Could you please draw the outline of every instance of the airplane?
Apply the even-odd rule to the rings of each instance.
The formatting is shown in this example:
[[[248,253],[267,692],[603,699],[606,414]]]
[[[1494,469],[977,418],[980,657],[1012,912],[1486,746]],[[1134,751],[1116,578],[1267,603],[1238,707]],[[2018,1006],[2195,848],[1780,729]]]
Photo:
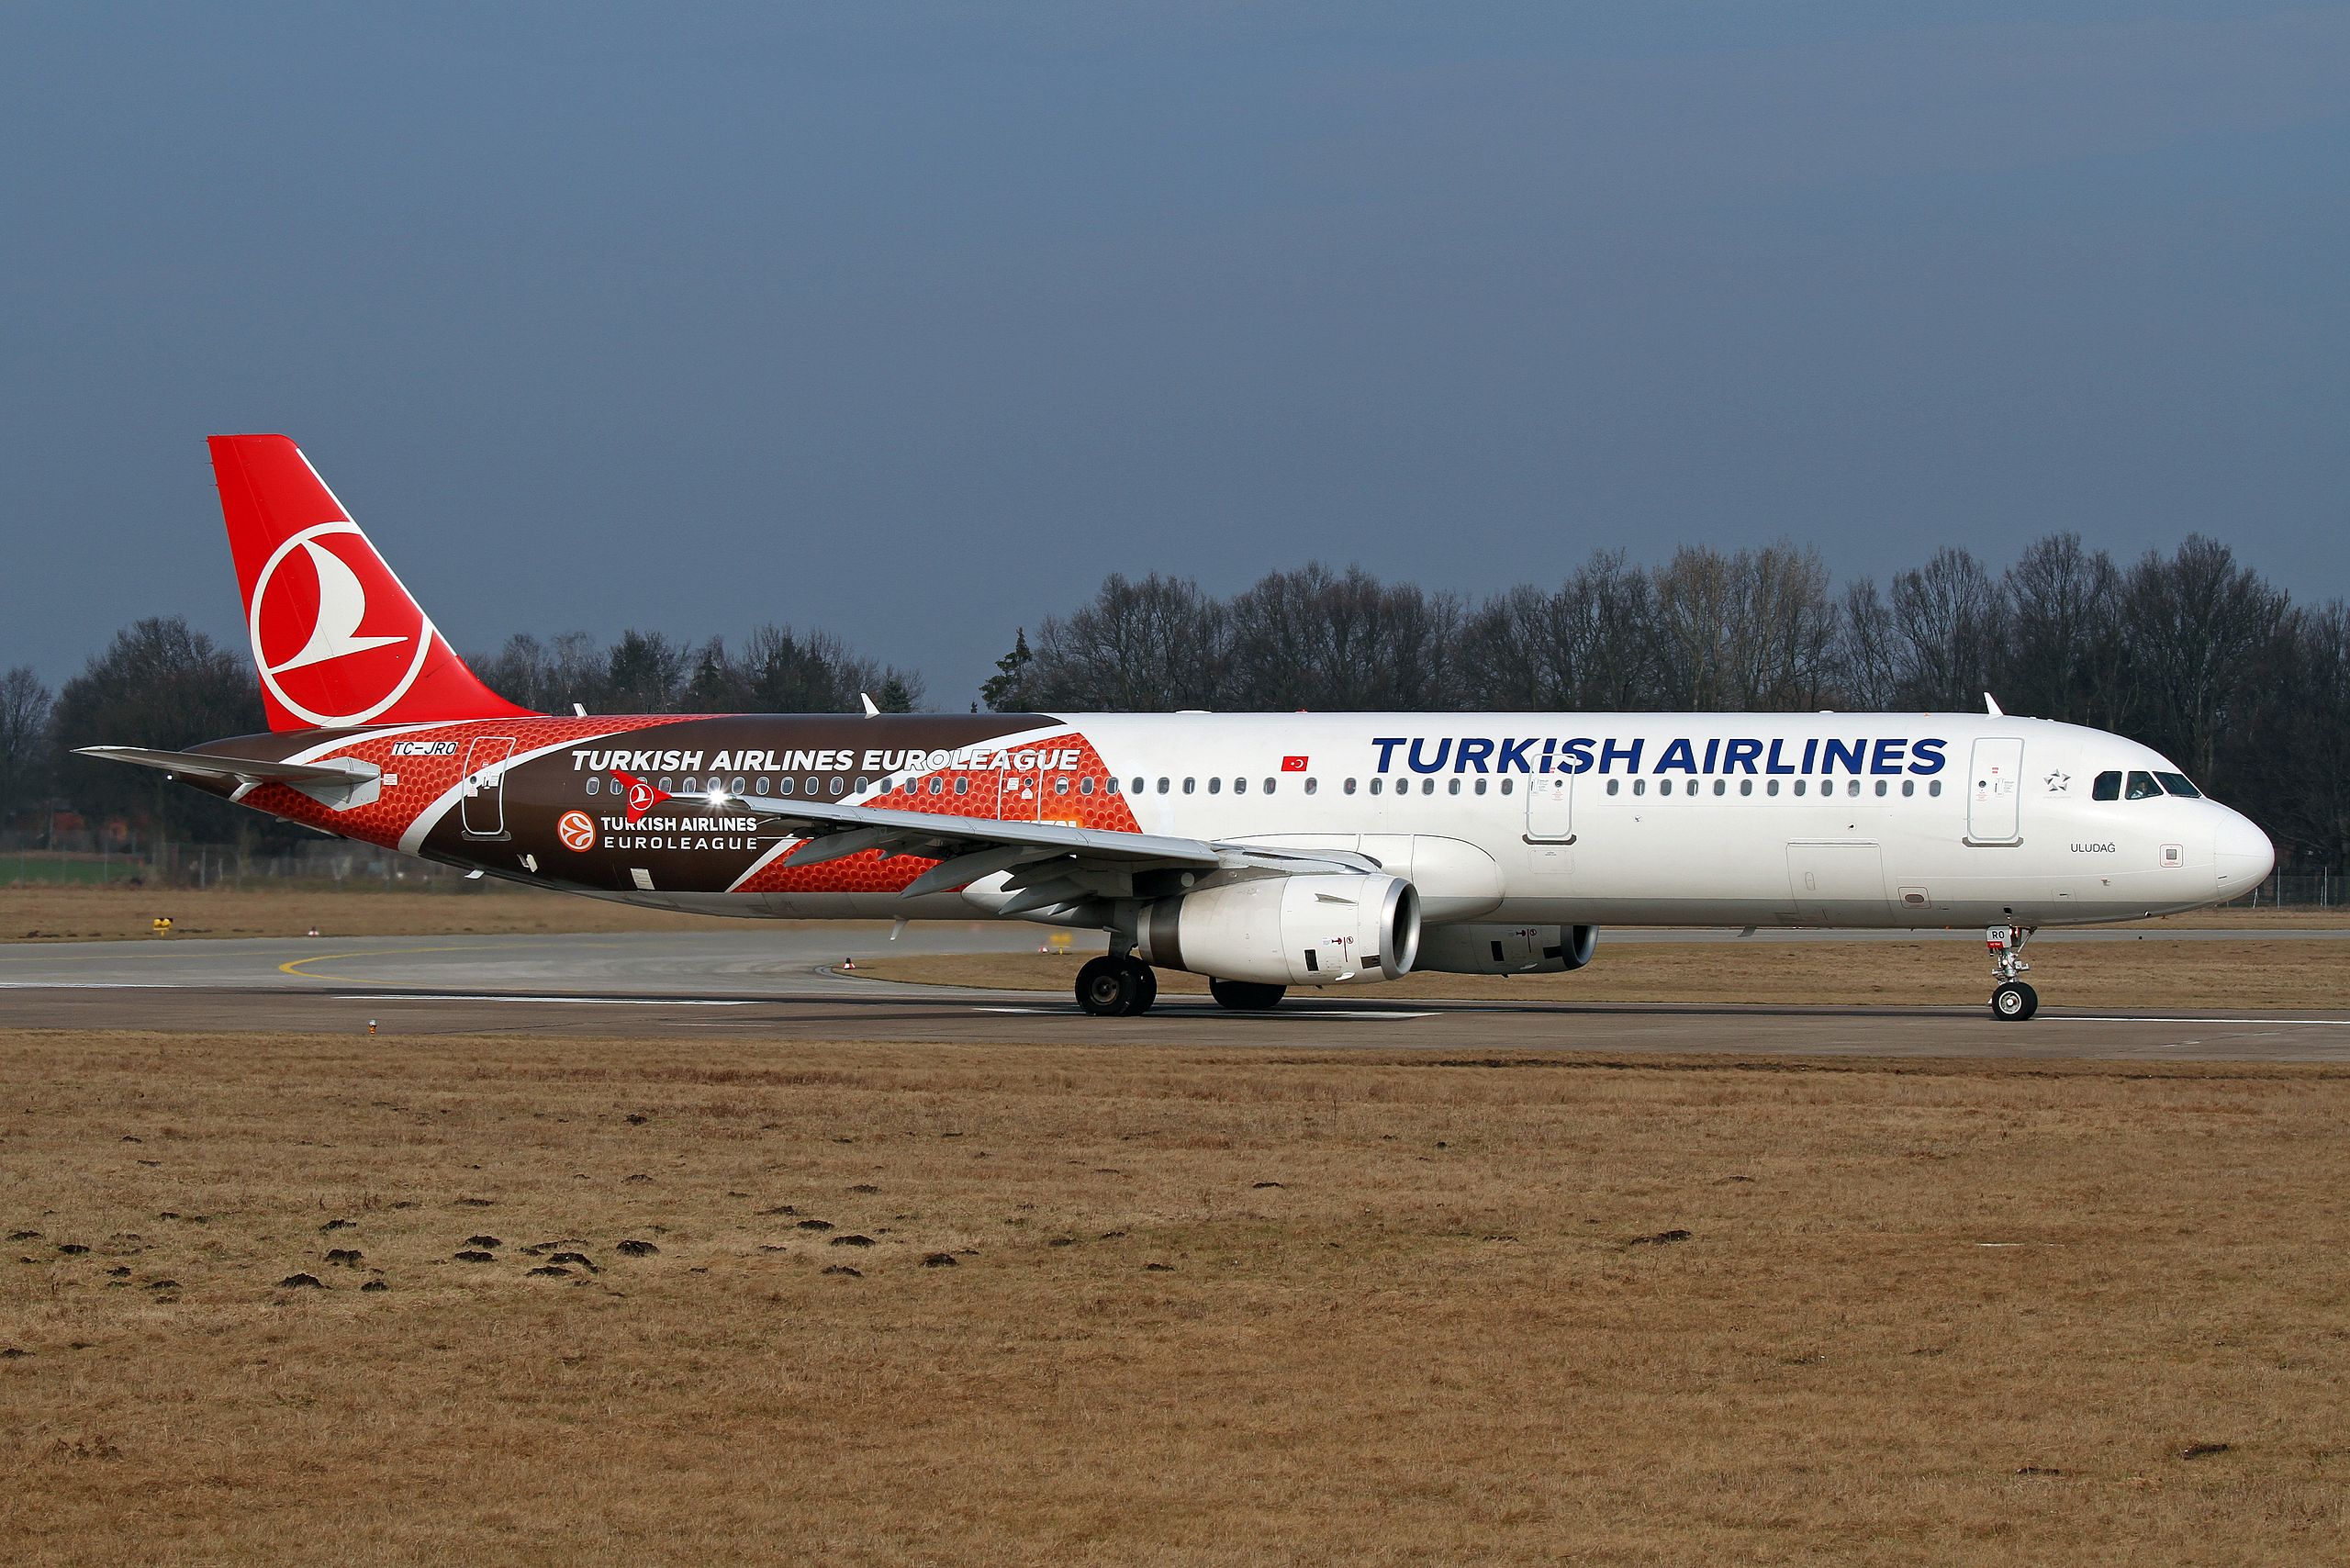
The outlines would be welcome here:
[[[2037,928],[2180,913],[2243,896],[2275,865],[2266,835],[2144,745],[2088,727],[1986,713],[878,713],[827,715],[536,714],[498,697],[472,674],[293,442],[281,434],[215,435],[209,445],[270,730],[177,751],[94,745],[85,754],[160,769],[196,788],[288,821],[515,882],[665,909],[763,918],[1014,919],[1106,932],[1109,949],[1079,970],[1076,1002],[1095,1016],[1136,1015],[1153,1005],[1158,968],[1205,975],[1216,1003],[1243,1012],[1275,1007],[1289,988],[1374,985],[1417,970],[1493,975],[1576,970],[1593,960],[1599,926],[1985,928],[1996,1019],[2024,1022],[2039,1008],[2024,948]]]

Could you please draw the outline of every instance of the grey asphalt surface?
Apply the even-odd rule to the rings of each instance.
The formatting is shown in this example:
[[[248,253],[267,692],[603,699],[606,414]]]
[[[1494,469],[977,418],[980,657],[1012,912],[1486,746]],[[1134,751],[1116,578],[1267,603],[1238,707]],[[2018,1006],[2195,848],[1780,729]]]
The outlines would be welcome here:
[[[722,1035],[949,1044],[974,1040],[1332,1048],[1380,1046],[1487,1053],[1538,1049],[2055,1059],[2070,1058],[2350,1062],[2350,1009],[2123,1014],[2064,1008],[2060,963],[2041,973],[2044,1009],[2030,1025],[1997,1024],[1973,999],[1943,1009],[1384,1001],[1372,992],[1297,993],[1271,1014],[1234,1014],[1205,1000],[1169,996],[1142,1019],[1090,1019],[1067,1000],[1033,993],[892,984],[842,971],[842,960],[873,956],[1035,951],[1044,929],[985,924],[912,926],[894,945],[879,924],[716,928],[707,933],[22,944],[0,946],[0,1024],[28,1027],[185,1031],[277,1030],[400,1034],[499,1033],[682,1036]],[[2123,931],[2047,933],[2042,942],[2135,940],[2143,937],[2350,939],[2350,931]],[[1623,941],[1737,939],[1735,934],[1625,932]]]

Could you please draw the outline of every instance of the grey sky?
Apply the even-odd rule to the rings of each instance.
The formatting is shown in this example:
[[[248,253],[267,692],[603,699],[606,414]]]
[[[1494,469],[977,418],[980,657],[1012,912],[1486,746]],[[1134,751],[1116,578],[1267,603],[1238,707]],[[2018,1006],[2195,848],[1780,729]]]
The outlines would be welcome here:
[[[2040,3],[1916,8],[1867,5],[241,7],[17,6],[0,13],[0,450],[8,476],[0,657],[62,679],[130,617],[176,612],[229,639],[241,620],[200,438],[221,430],[295,435],[461,648],[524,630],[740,632],[762,619],[823,627],[928,676],[934,701],[959,707],[1018,625],[1074,605],[1111,569],[1193,574],[1218,592],[1313,557],[1470,591],[1556,577],[1599,545],[1657,560],[1678,543],[1815,542],[1839,573],[1885,573],[1959,542],[1998,562],[2036,534],[2073,527],[2122,556],[2210,532],[2305,599],[2350,593],[2350,8]]]

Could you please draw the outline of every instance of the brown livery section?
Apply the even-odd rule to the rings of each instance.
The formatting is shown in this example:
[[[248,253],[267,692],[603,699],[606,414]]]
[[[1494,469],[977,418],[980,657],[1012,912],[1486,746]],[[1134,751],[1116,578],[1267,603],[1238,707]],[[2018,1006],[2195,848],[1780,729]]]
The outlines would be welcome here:
[[[935,862],[923,857],[867,852],[804,868],[789,863],[798,842],[738,807],[708,807],[695,796],[717,783],[785,794],[814,788],[824,800],[949,816],[1053,823],[1135,833],[1138,823],[1092,741],[1046,714],[844,716],[659,715],[474,721],[381,730],[243,737],[203,748],[209,753],[273,760],[364,761],[381,770],[381,788],[374,801],[338,811],[281,783],[262,783],[242,795],[242,803],[338,834],[548,885],[626,893],[850,894],[899,892]],[[632,823],[615,773],[656,772],[673,795]],[[477,832],[463,786],[482,766],[494,766],[495,833]]]

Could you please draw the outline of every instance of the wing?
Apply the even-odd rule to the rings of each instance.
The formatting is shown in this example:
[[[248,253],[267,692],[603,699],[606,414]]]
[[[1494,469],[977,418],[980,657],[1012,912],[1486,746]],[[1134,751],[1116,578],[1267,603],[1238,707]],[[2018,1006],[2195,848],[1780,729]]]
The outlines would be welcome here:
[[[995,913],[1084,923],[1090,904],[1181,891],[1183,876],[1250,868],[1281,874],[1310,870],[1378,870],[1378,862],[1352,852],[1223,844],[1200,839],[776,798],[720,794],[676,799],[678,805],[699,802],[716,811],[745,810],[773,820],[804,841],[781,861],[792,868],[813,866],[869,850],[935,859],[938,863],[915,879],[900,895],[908,898],[949,890],[1002,872],[1011,873],[985,904]]]

